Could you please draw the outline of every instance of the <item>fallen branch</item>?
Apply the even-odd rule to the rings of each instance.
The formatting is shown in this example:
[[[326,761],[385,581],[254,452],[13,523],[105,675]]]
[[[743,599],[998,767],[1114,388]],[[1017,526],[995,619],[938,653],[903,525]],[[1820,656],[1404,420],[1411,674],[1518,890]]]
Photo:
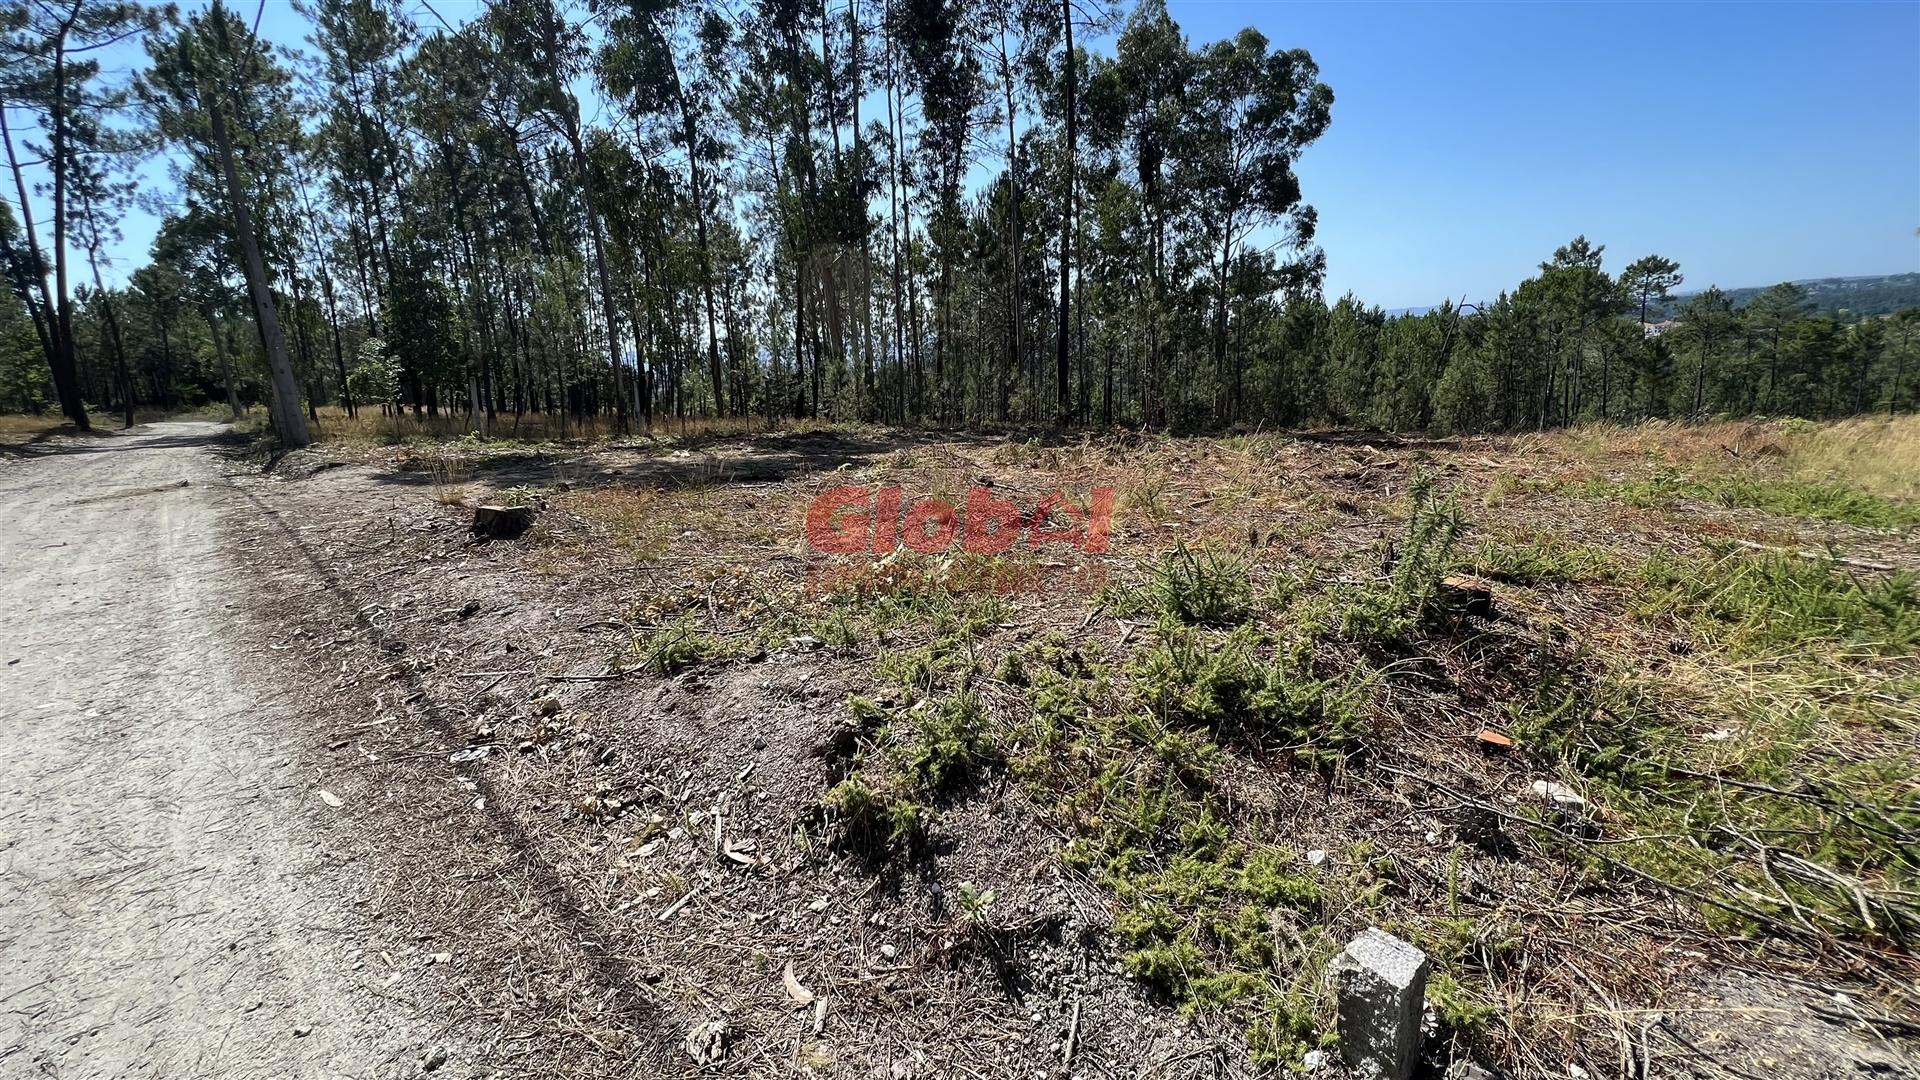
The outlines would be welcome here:
[[[1882,562],[1810,550],[1778,547],[1742,539],[1735,539],[1736,544],[1747,549],[1771,554],[1790,555],[1811,561],[1832,563],[1857,569],[1881,572],[1891,572],[1899,569],[1895,565]]]

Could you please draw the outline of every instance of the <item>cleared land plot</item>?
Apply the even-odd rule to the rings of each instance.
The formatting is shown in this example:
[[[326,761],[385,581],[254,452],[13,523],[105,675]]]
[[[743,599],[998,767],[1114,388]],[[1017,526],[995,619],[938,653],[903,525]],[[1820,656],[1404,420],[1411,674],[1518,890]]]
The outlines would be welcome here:
[[[1432,954],[1430,1053],[1536,1074],[1677,1072],[1824,1075],[1852,1060],[1910,1068],[1920,904],[1920,598],[1915,595],[1919,425],[1903,420],[1828,426],[1647,427],[1504,439],[1422,442],[1359,435],[1037,440],[824,430],[583,444],[341,443],[290,456],[247,487],[278,519],[237,524],[236,541],[267,567],[298,551],[327,593],[274,646],[315,672],[314,710],[346,768],[371,789],[443,772],[440,816],[504,831],[568,919],[541,932],[592,944],[593,972],[516,939],[507,908],[463,909],[457,882],[493,872],[456,849],[396,873],[398,907],[442,916],[445,934],[493,935],[501,990],[474,1007],[479,1027],[565,1005],[582,1065],[691,1064],[678,1041],[697,1024],[725,1020],[728,1070],[997,1075],[1051,1066],[1089,1075],[1204,1075],[1300,1064],[1332,1026],[1321,970],[1350,935],[1379,924]],[[807,546],[807,506],[825,490],[851,485],[961,503],[982,485],[1022,508],[1111,487],[1115,508],[1109,549],[824,555]],[[512,543],[475,544],[466,529],[479,502],[542,506],[534,531]],[[1452,574],[1487,585],[1491,615],[1441,583]]]

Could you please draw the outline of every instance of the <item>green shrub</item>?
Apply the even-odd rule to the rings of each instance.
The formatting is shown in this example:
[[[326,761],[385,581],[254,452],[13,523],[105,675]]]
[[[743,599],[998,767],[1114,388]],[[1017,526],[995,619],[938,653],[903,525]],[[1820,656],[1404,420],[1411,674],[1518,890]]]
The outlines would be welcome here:
[[[1149,591],[1155,608],[1164,617],[1189,625],[1222,627],[1244,622],[1251,613],[1253,598],[1247,561],[1204,549],[1196,554],[1182,544],[1162,558],[1154,573]]]

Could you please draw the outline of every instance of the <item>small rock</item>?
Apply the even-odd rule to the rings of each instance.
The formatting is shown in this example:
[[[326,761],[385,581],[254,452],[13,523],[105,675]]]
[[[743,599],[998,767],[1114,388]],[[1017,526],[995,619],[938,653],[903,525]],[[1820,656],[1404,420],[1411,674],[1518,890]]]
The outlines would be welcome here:
[[[1574,812],[1583,811],[1587,804],[1586,800],[1567,787],[1556,782],[1542,780],[1533,782],[1531,788],[1536,796],[1558,809]]]
[[[892,960],[898,957],[898,951],[896,947],[890,944],[882,944],[879,949],[880,955],[885,959]]]
[[[1328,856],[1327,852],[1322,849],[1314,849],[1307,852],[1306,857],[1309,864],[1313,866],[1318,866],[1323,864],[1327,860]]]
[[[421,1058],[421,1068],[422,1072],[430,1073],[440,1068],[447,1061],[447,1052],[442,1048],[434,1048]]]
[[[815,912],[821,912],[826,910],[829,905],[829,899],[825,896],[821,896],[808,905],[808,910]]]
[[[311,1034],[312,1030],[312,1025],[301,1025],[293,1028],[292,1033],[294,1038],[304,1038]]]
[[[717,1018],[705,1022],[692,1029],[685,1042],[685,1049],[697,1065],[705,1065],[717,1063],[725,1058],[730,1029],[726,1019]]]
[[[1325,1051],[1316,1049],[1307,1052],[1302,1059],[1302,1067],[1309,1073],[1317,1071],[1325,1065],[1327,1056]]]

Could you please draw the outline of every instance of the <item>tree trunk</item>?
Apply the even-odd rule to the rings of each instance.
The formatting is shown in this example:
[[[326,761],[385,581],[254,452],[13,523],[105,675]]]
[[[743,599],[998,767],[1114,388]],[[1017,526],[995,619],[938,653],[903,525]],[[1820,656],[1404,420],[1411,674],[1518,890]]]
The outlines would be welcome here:
[[[1069,407],[1069,360],[1071,317],[1071,251],[1075,212],[1075,180],[1077,145],[1077,89],[1072,0],[1062,0],[1065,55],[1064,90],[1066,158],[1065,165],[1065,195],[1062,227],[1058,322],[1057,381],[1057,408],[1058,422],[1065,424]]]
[[[19,196],[27,260],[39,288],[46,321],[46,357],[61,409],[81,431],[91,430],[80,388],[71,340],[70,314],[65,304],[56,304],[49,289],[40,257],[33,216],[24,177],[5,123],[5,101],[0,99],[0,142],[4,142]],[[56,121],[54,174],[56,183],[56,207],[64,195],[64,173],[58,166],[58,157],[64,145],[61,125]],[[60,252],[64,253],[64,224],[56,214],[56,243]],[[60,254],[58,263],[64,268],[64,254]]]
[[[232,419],[237,420],[244,414],[238,394],[224,328],[217,318],[213,306],[209,303],[202,308],[202,315],[208,325],[209,333],[214,345],[217,359],[222,375]]]
[[[245,274],[267,356],[272,393],[272,418],[283,445],[289,449],[307,446],[310,440],[298,389],[275,308],[246,197],[235,162],[233,148],[222,105],[216,97],[208,101],[212,134],[221,163],[236,235],[242,250]]]

